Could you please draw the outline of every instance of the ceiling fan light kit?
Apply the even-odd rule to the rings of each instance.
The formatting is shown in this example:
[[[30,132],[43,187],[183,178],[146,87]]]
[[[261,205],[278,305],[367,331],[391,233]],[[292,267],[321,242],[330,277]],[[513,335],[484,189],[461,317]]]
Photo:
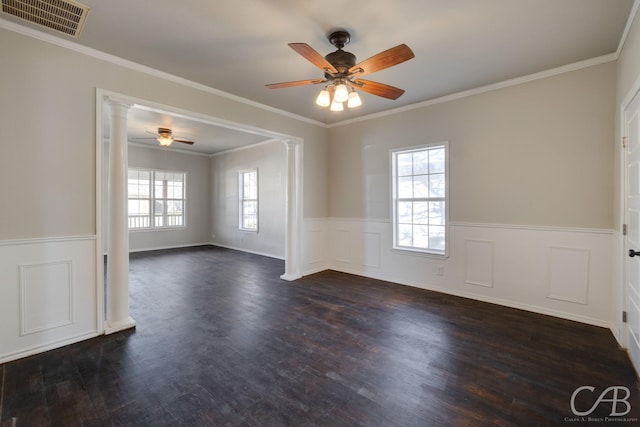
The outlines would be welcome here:
[[[331,33],[328,38],[331,44],[335,46],[337,50],[328,54],[324,57],[305,43],[290,43],[289,46],[302,56],[324,72],[324,79],[313,79],[269,84],[265,86],[271,89],[313,84],[326,84],[316,98],[316,104],[324,108],[328,107],[332,111],[343,111],[345,101],[348,108],[355,108],[362,105],[360,97],[356,91],[356,89],[389,99],[394,100],[403,94],[404,90],[385,84],[362,79],[360,77],[401,63],[414,57],[413,53],[409,47],[403,44],[379,53],[357,64],[355,55],[342,49],[350,40],[350,34],[342,29]]]
[[[172,130],[168,128],[161,127],[157,129],[157,137],[153,138],[133,138],[136,139],[156,139],[160,145],[160,146],[165,147],[169,147],[173,142],[177,142],[190,145],[192,145],[195,143],[193,141],[185,139],[174,138],[172,134]],[[148,133],[153,133],[152,131]]]
[[[159,128],[158,131],[159,136],[158,134],[157,140],[161,146],[166,147],[170,146],[173,141],[172,133],[170,129],[163,128]]]

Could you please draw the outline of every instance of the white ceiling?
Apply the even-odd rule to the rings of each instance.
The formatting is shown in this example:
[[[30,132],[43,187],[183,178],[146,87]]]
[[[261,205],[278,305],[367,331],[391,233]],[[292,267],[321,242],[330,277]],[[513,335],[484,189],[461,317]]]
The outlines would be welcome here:
[[[320,122],[329,124],[412,104],[613,53],[617,50],[633,5],[633,0],[395,0],[306,1],[294,0],[248,0],[226,1],[196,0],[79,0],[91,8],[83,31],[77,43],[169,73],[228,93]],[[264,84],[322,77],[322,72],[286,45],[291,42],[306,42],[323,55],[335,50],[325,36],[338,27],[351,32],[351,43],[344,49],[355,54],[359,61],[404,42],[416,53],[414,59],[371,75],[366,78],[406,89],[406,93],[394,101],[361,92],[363,106],[341,112],[330,112],[315,105],[314,100],[320,88],[316,85],[267,90]],[[132,120],[142,133],[171,121],[176,136],[202,140],[203,125],[190,124],[169,116],[137,111]],[[20,22],[3,14],[5,19]]]
[[[209,122],[196,120],[181,116],[136,105],[128,112],[127,130],[129,141],[140,144],[158,147],[157,136],[157,128],[162,127],[171,129],[174,138],[190,140],[194,142],[193,146],[175,142],[171,144],[171,148],[206,154],[212,154],[236,149],[274,139],[266,135],[213,124]],[[109,124],[109,119],[105,116],[104,124]],[[108,137],[108,129],[105,129],[105,136]]]

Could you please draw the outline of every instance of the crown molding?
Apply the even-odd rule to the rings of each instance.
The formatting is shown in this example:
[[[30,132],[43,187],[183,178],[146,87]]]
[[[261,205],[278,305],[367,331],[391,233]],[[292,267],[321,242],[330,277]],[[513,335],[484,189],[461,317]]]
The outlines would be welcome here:
[[[207,155],[211,158],[232,153],[249,149],[256,148],[260,146],[270,144],[276,142],[281,142],[281,140],[275,138],[248,145],[240,147],[230,149],[214,153]]]
[[[625,27],[617,48],[616,52],[617,58],[620,55],[628,36],[631,27],[637,15],[640,4],[640,0],[634,0],[634,2]]]
[[[168,73],[91,48],[82,45],[78,43],[36,30],[5,19],[0,16],[0,27],[7,30],[70,50],[132,70],[146,74],[217,96],[266,111],[288,117],[299,121],[318,126],[327,127],[324,123],[280,109],[263,104],[235,95]]]
[[[618,59],[618,54],[614,52],[609,54],[551,69],[491,84],[468,90],[401,107],[352,119],[334,123],[327,126],[328,128],[332,128],[355,123],[397,114],[413,110],[427,107],[497,90],[530,82],[586,68],[614,61]]]

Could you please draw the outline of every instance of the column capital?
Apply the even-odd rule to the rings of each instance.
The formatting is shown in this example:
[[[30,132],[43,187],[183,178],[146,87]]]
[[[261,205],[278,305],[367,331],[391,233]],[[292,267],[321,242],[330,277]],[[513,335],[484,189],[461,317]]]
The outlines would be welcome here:
[[[283,141],[287,148],[293,148],[301,144],[301,140],[297,139],[284,139]]]
[[[133,103],[124,100],[115,96],[111,96],[107,95],[108,96],[104,96],[104,100],[111,106],[117,106],[128,110],[133,104]]]

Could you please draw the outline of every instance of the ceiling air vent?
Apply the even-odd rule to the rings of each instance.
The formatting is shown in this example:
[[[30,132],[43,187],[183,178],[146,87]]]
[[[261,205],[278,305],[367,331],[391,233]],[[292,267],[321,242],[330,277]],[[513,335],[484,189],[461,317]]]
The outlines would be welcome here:
[[[90,8],[72,0],[2,0],[2,12],[19,18],[24,20],[77,38],[82,30]]]

